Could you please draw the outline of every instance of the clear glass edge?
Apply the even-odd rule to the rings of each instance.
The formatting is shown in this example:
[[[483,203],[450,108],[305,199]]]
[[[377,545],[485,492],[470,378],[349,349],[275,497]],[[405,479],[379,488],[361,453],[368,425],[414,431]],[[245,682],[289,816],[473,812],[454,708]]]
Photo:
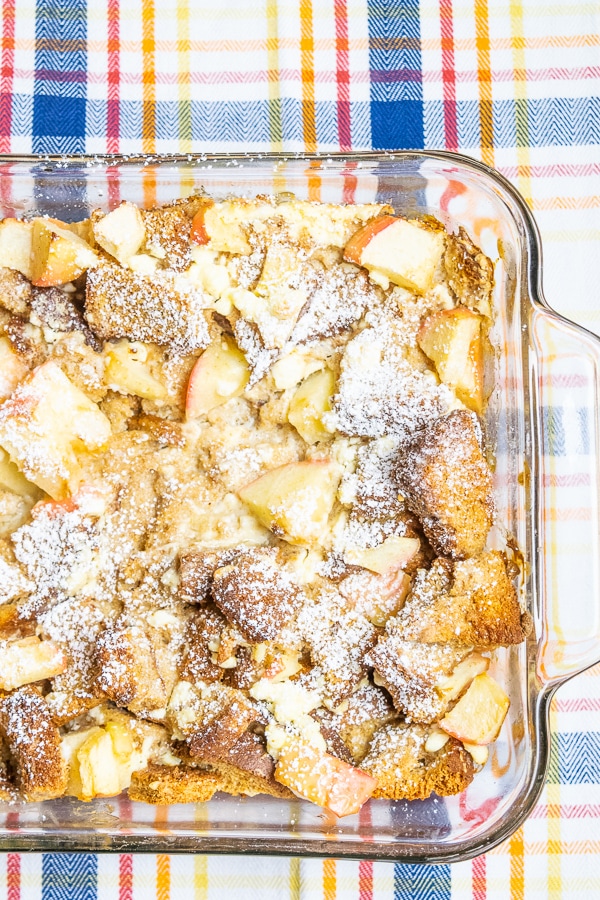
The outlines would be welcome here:
[[[543,684],[530,670],[530,688],[533,704],[530,725],[537,734],[527,787],[504,822],[474,838],[455,843],[451,849],[432,842],[425,853],[421,842],[345,841],[328,854],[325,848],[333,842],[325,840],[274,839],[266,845],[260,839],[178,835],[126,835],[99,829],[91,833],[86,829],[76,833],[58,830],[45,834],[21,834],[9,831],[0,833],[0,851],[116,852],[242,854],[322,858],[367,859],[382,861],[439,864],[465,861],[489,851],[509,838],[528,817],[544,786],[549,760],[550,745],[549,706],[555,691],[579,671],[552,683]],[[0,154],[0,164],[47,162],[67,171],[71,165],[108,166],[184,164],[190,165],[213,162],[294,161],[342,162],[346,160],[372,162],[417,159],[451,162],[486,176],[503,191],[508,211],[514,216],[518,212],[524,240],[521,245],[522,279],[522,296],[530,306],[589,335],[597,341],[600,350],[600,340],[586,329],[569,321],[550,307],[543,294],[541,237],[534,217],[525,200],[511,182],[496,170],[469,156],[448,151],[399,150],[395,151],[368,151],[317,153],[184,154],[106,154],[102,155]],[[539,444],[539,422],[535,403],[527,396],[534,451]],[[533,479],[533,521],[536,527],[539,520],[539,492]],[[528,371],[524,380],[526,392],[535,398],[535,386]],[[526,362],[531,350],[528,336],[523,335],[527,346]]]

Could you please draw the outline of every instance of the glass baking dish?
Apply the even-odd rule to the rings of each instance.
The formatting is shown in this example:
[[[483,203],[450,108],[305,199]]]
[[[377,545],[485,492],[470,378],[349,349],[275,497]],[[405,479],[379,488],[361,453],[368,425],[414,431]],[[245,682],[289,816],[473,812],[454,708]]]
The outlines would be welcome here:
[[[64,799],[0,809],[0,849],[250,853],[329,856],[451,863],[477,855],[507,838],[529,814],[543,786],[549,755],[548,705],[557,686],[600,659],[600,625],[597,605],[600,551],[600,525],[597,465],[600,435],[597,413],[600,397],[600,340],[550,311],[542,296],[540,239],[529,208],[509,182],[484,165],[453,153],[410,152],[387,154],[363,153],[327,157],[227,156],[68,158],[0,157],[0,203],[2,216],[46,214],[70,221],[85,218],[96,206],[107,210],[126,199],[148,207],[203,188],[214,197],[292,192],[299,198],[337,202],[388,202],[405,215],[433,213],[452,229],[462,225],[491,258],[496,260],[495,319],[492,336],[496,352],[496,387],[486,412],[488,434],[495,449],[495,486],[499,520],[514,539],[525,560],[521,589],[524,603],[534,617],[535,631],[525,644],[498,652],[493,669],[511,696],[510,712],[485,768],[461,796],[412,802],[370,801],[358,815],[340,820],[306,802],[218,795],[207,804],[152,807],[123,798],[87,803]]]

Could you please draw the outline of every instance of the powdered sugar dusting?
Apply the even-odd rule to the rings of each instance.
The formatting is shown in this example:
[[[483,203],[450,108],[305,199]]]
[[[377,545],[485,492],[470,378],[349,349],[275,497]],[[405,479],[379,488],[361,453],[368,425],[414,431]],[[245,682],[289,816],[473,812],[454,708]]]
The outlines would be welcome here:
[[[401,444],[407,444],[418,431],[442,416],[450,409],[454,396],[448,387],[439,383],[431,371],[418,369],[407,359],[405,336],[398,320],[388,312],[372,311],[365,316],[367,327],[349,342],[342,360],[338,390],[333,402],[333,411],[324,417],[327,427],[335,428],[345,434],[369,437],[381,437],[385,434],[393,434]]]

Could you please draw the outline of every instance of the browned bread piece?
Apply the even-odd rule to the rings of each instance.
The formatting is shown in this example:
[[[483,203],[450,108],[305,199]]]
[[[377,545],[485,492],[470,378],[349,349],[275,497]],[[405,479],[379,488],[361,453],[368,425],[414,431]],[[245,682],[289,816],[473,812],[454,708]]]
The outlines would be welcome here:
[[[8,749],[0,743],[0,754],[2,758],[0,758],[0,801],[5,802],[14,801],[18,799],[18,794],[16,788],[11,782],[4,757],[8,757]]]
[[[498,551],[486,551],[475,557],[454,562],[437,559],[430,570],[420,570],[413,582],[412,589],[402,610],[388,625],[402,639],[432,644],[447,642],[455,646],[474,647],[485,650],[521,642],[527,635],[531,626],[531,618],[521,612],[515,588],[508,574],[505,554]]]
[[[256,325],[239,316],[233,323],[233,330],[237,344],[244,355],[251,370],[248,387],[255,385],[268,371],[279,355],[280,351],[273,349],[267,348]]]
[[[189,550],[180,556],[180,577],[179,596],[185,603],[203,603],[208,598],[214,573],[217,569],[230,563],[239,553],[239,549],[233,548],[221,550]]]
[[[245,732],[227,752],[214,764],[224,781],[223,790],[229,793],[253,796],[257,794],[267,794],[281,798],[293,798],[293,793],[274,779],[275,762],[265,749],[264,742],[259,736],[250,732]]]
[[[300,314],[290,339],[295,343],[301,343],[334,337],[338,334],[348,329],[359,320],[367,308],[376,304],[379,299],[378,290],[369,279],[366,272],[350,264],[342,264],[328,271],[316,261],[311,261],[303,270],[300,280],[301,286],[305,288],[309,294],[308,302]]]
[[[0,606],[0,640],[4,640],[28,636],[35,633],[36,625],[34,620],[21,618],[20,613],[21,607],[19,603],[7,603]]]
[[[267,666],[267,657],[259,663],[253,656],[252,647],[242,646],[237,646],[235,652],[236,666],[226,670],[225,679],[226,683],[236,688],[243,690],[249,689],[263,674]]]
[[[376,643],[378,631],[363,614],[352,608],[348,602],[334,587],[323,584],[319,586],[316,601],[306,603],[300,613],[294,626],[307,644],[311,660],[322,683],[321,688],[330,704],[336,705],[351,695],[360,682],[368,673],[368,667],[364,657]]]
[[[403,640],[399,634],[388,633],[367,656],[366,663],[374,667],[378,677],[377,683],[381,683],[392,696],[395,707],[415,721],[428,723],[436,721],[446,710],[449,702],[436,687],[451,674],[454,669],[468,653],[467,649],[445,644],[426,644]]]
[[[366,683],[353,693],[347,700],[343,702],[335,713],[325,710],[320,710],[313,715],[319,722],[322,734],[327,744],[329,752],[353,765],[358,765],[366,754],[374,733],[387,723],[398,719],[398,714],[394,708],[387,693],[370,683]]]
[[[49,348],[44,338],[42,329],[31,325],[28,320],[17,315],[12,315],[5,326],[5,332],[11,343],[12,349],[28,367],[32,368],[43,363],[49,355]]]
[[[25,686],[0,699],[0,731],[5,737],[12,762],[16,769],[16,781],[21,794],[27,801],[48,799],[63,795],[67,785],[67,768],[61,753],[59,731],[53,721],[52,715],[41,693],[31,686]]]
[[[227,621],[216,608],[212,607],[201,608],[189,621],[184,636],[184,649],[181,656],[180,673],[182,679],[194,683],[200,681],[208,683],[222,680],[225,670],[214,661],[215,651],[210,648],[218,646],[224,631],[227,626]]]
[[[189,267],[191,260],[190,234],[192,219],[201,208],[211,206],[213,201],[201,196],[192,196],[167,205],[141,211],[146,233],[145,246],[146,251],[163,261],[165,266],[176,271],[183,271]]]
[[[89,346],[98,351],[102,350],[102,345],[94,335],[85,321],[81,310],[70,295],[56,287],[40,288],[35,286],[32,291],[31,306],[33,312],[43,325],[58,333],[67,333],[76,331],[82,333]]]
[[[70,690],[52,690],[45,698],[52,715],[54,723],[60,727],[102,704],[106,698],[100,690],[95,697],[90,690],[82,687],[80,691]]]
[[[356,472],[350,477],[356,488],[353,509],[366,519],[373,519],[394,517],[405,512],[405,505],[399,497],[398,463],[399,455],[395,441],[391,446],[387,446],[387,441],[371,440],[358,448]]]
[[[223,782],[222,791],[234,795],[254,796],[264,794],[283,799],[294,799],[294,794],[287,788],[274,780],[270,781],[231,765],[222,762],[216,767]]]
[[[106,698],[98,683],[98,669],[95,658],[96,641],[105,627],[105,619],[111,614],[110,603],[74,596],[58,604],[45,614],[40,632],[41,636],[53,640],[60,646],[68,660],[66,670],[52,679],[50,693],[46,695],[46,701],[52,712],[55,723],[60,726],[102,703]]]
[[[494,270],[492,261],[478,248],[474,245],[464,228],[460,227],[456,235],[447,235],[445,251],[443,261],[449,285],[459,302],[488,316],[491,314],[491,298],[494,281]]]
[[[411,446],[399,465],[399,482],[409,508],[419,517],[425,533],[438,555],[462,558],[476,555],[483,550],[493,518],[492,477],[482,451],[480,424],[475,414],[464,410],[455,410],[423,430]]]
[[[128,793],[131,800],[161,805],[182,803],[203,802],[210,800],[214,793],[224,788],[223,777],[216,772],[183,765],[169,766],[152,764],[146,769],[133,773]]]
[[[191,246],[190,241],[191,219],[187,209],[183,205],[175,204],[142,212],[146,235],[146,251],[164,261],[165,266],[176,271],[183,271],[189,267],[191,260]]]
[[[99,669],[98,684],[108,697],[120,706],[124,706],[136,713],[141,713],[164,707],[168,698],[165,684],[159,670],[154,646],[143,628],[137,625],[122,627],[116,624],[107,628],[100,637],[96,646],[96,658]]]
[[[88,324],[100,339],[123,338],[151,342],[168,346],[174,353],[186,354],[207,346],[209,342],[207,323],[203,313],[204,302],[202,295],[191,287],[183,289],[166,275],[155,274],[151,277],[137,274],[116,264],[106,262],[88,272],[86,291],[85,315]]]
[[[9,312],[18,315],[26,315],[29,311],[32,292],[32,288],[28,279],[17,270],[1,267],[0,270],[0,306]]]
[[[349,698],[347,708],[341,713],[339,729],[343,741],[349,749],[355,764],[360,764],[366,754],[374,733],[385,724],[395,720],[398,716],[390,701],[388,694],[376,686],[370,684],[366,684],[360,688]]]
[[[300,609],[304,599],[304,594],[281,565],[277,551],[273,548],[256,548],[248,550],[236,557],[235,562],[216,570],[211,592],[215,603],[246,639],[251,642],[261,642],[275,638]]]
[[[227,752],[239,739],[251,724],[260,720],[261,715],[256,705],[241,691],[215,682],[204,690],[199,708],[199,715],[191,727],[187,741],[190,757],[204,761],[212,762],[223,758]]]
[[[403,799],[426,799],[432,793],[444,796],[460,793],[471,783],[475,771],[472,758],[457,740],[450,739],[441,750],[429,754],[424,747],[430,730],[424,726],[402,723],[387,724],[375,734],[367,755],[361,762],[361,768],[378,780],[378,785],[373,795],[376,798]]]

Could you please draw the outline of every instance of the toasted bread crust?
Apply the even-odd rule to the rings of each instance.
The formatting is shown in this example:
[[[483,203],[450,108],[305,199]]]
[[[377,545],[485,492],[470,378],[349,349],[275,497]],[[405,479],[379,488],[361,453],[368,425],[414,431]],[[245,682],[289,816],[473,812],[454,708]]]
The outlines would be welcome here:
[[[460,302],[469,307],[477,310],[485,315],[490,315],[491,309],[491,296],[494,283],[494,271],[492,262],[473,243],[464,229],[460,227],[457,235],[448,235],[443,260],[450,287]]]
[[[249,642],[259,642],[275,638],[284,626],[302,606],[303,593],[282,568],[277,565],[277,552],[269,548],[259,548],[241,553],[233,563],[217,570],[212,585],[212,596],[216,604]]]
[[[467,654],[467,650],[440,643],[428,644],[403,640],[400,635],[392,632],[383,637],[367,657],[367,662],[374,667],[381,683],[389,692],[397,709],[410,717],[412,721],[428,723],[436,721],[446,710],[448,702],[437,690],[436,685],[444,678],[448,676]]]
[[[505,555],[498,551],[488,551],[466,560],[457,561],[453,564],[444,560],[437,560],[433,568],[416,580],[405,605],[394,621],[394,632],[407,640],[416,640],[427,644],[438,643],[449,643],[453,645],[489,649],[521,642],[528,633],[530,619],[522,614],[514,585],[508,575]],[[449,576],[451,583],[437,594],[433,584],[436,567],[442,567]]]
[[[426,535],[438,554],[458,559],[476,555],[483,550],[492,522],[493,513],[492,478],[481,448],[480,427],[475,414],[458,409],[424,429],[402,459],[399,469],[399,482],[409,508],[420,518]]]
[[[164,706],[168,698],[165,685],[158,668],[153,646],[145,632],[138,626],[123,628],[116,626],[107,628],[99,640],[97,646],[97,660],[99,667],[99,685],[106,695],[119,705],[126,706],[134,712],[139,712]]]
[[[378,780],[378,785],[373,795],[375,798],[400,799],[425,799],[433,793],[444,796],[460,793],[472,782],[475,770],[472,758],[459,742],[451,739],[437,753],[429,753],[424,749],[429,730],[424,726],[401,724],[389,724],[375,734],[367,755],[361,763],[361,768]]]
[[[0,730],[3,734],[16,767],[18,788],[26,800],[42,800],[60,796],[64,793],[67,783],[67,772],[60,748],[60,736],[49,709],[40,692],[33,687],[25,686],[0,699]]]
[[[210,800],[216,792],[223,789],[223,779],[217,772],[182,765],[172,766],[150,765],[147,769],[133,773],[128,793],[130,799],[157,805],[204,802]]]
[[[131,340],[148,341],[167,346],[180,353],[189,353],[207,346],[209,339],[207,324],[202,312],[202,305],[193,290],[184,292],[165,276],[162,283],[157,283],[157,279],[137,274],[118,265],[107,262],[88,272],[85,311],[87,323],[100,338],[107,339],[126,337]]]

